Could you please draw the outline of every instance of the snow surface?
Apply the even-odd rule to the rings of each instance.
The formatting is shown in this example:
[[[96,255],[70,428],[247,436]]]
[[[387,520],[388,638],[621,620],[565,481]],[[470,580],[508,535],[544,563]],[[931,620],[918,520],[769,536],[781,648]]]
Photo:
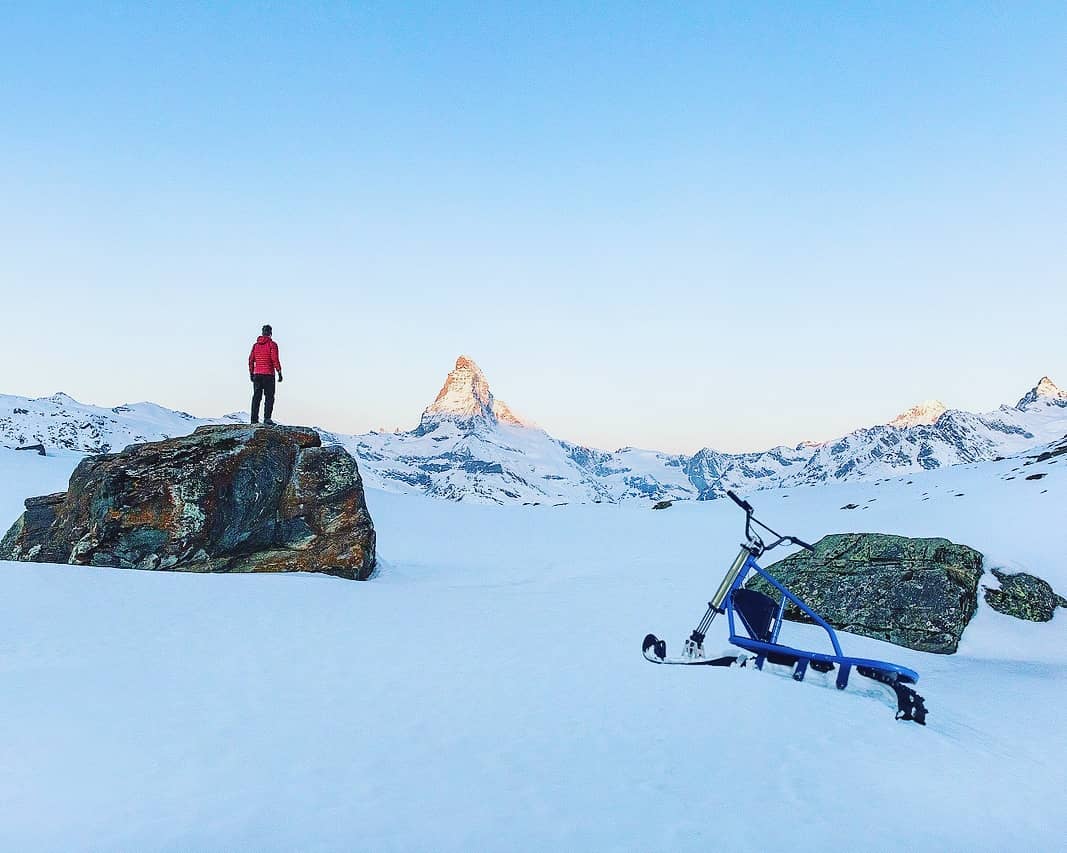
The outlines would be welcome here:
[[[811,673],[803,685],[765,671],[652,666],[640,657],[639,641],[651,629],[678,650],[734,554],[741,535],[739,511],[728,501],[686,502],[656,513],[640,505],[491,506],[369,491],[383,570],[366,584],[310,575],[192,575],[14,563],[0,563],[0,850],[696,851],[1061,849],[1067,746],[1061,711],[1067,695],[1067,612],[1044,625],[1020,622],[981,606],[956,655],[938,657],[842,634],[845,650],[915,667],[931,713],[928,727],[894,721],[891,697],[875,685],[840,694]],[[1023,458],[961,466],[881,482],[849,482],[757,493],[752,499],[767,522],[809,540],[844,530],[943,536],[982,549],[991,565],[1031,571],[1067,591],[1067,528],[1063,524],[1067,456],[1039,463]],[[0,450],[0,511],[13,520],[23,497],[59,489],[78,455],[48,457]],[[722,619],[708,636],[710,650],[726,646]]]

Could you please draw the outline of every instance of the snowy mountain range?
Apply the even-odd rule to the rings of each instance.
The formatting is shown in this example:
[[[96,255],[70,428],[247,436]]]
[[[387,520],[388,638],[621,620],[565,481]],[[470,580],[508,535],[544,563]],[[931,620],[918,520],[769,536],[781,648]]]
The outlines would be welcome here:
[[[0,394],[0,446],[17,447],[35,444],[87,453],[102,453],[120,450],[129,444],[188,434],[201,424],[226,422],[243,419],[243,415],[233,415],[220,419],[201,419],[185,412],[171,410],[153,403],[143,402],[104,408],[81,403],[63,392],[47,397],[34,399]]]
[[[633,499],[711,499],[731,488],[746,490],[888,476],[1011,455],[1067,434],[1067,394],[1045,377],[1016,404],[982,415],[948,409],[936,400],[918,405],[886,424],[857,430],[835,441],[736,454],[705,448],[690,456],[627,447],[611,452],[562,441],[515,416],[504,404],[494,398],[483,372],[468,357],[460,357],[437,397],[423,413],[419,426],[413,431],[355,436],[328,435],[356,455],[370,485],[389,490],[419,491],[440,497],[509,503],[618,502]]]
[[[394,492],[421,493],[446,499],[496,503],[549,504],[674,499],[713,499],[729,489],[751,490],[883,477],[1012,455],[1067,435],[1067,394],[1045,376],[1014,405],[981,415],[947,408],[937,400],[919,404],[885,424],[858,429],[834,441],[744,453],[723,453],[707,447],[692,455],[665,453],[628,447],[609,452],[557,439],[519,416],[493,394],[485,375],[474,361],[462,355],[414,430],[347,435],[320,429],[325,442],[342,444],[357,457],[366,485]],[[0,395],[0,444],[12,447],[36,444],[88,453],[118,450],[130,443],[186,434],[202,424],[244,420],[242,413],[208,420],[145,402],[108,409],[85,405],[62,393],[38,399]]]

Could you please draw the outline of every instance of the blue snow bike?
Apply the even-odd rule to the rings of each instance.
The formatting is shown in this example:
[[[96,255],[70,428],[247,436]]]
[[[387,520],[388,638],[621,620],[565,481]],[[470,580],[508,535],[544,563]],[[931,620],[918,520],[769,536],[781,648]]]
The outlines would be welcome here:
[[[753,506],[728,490],[727,495],[746,512],[745,541],[715,593],[702,619],[685,642],[681,658],[668,658],[665,642],[652,633],[645,636],[642,649],[645,659],[658,664],[718,666],[745,665],[753,655],[755,668],[762,670],[765,662],[792,667],[792,678],[802,682],[809,668],[823,674],[837,669],[835,684],[840,691],[845,688],[853,671],[890,688],[896,696],[898,707],[896,718],[924,725],[927,714],[923,698],[908,685],[917,683],[919,675],[910,668],[887,662],[844,655],[834,628],[756,562],[767,551],[784,544],[792,544],[814,551],[812,546],[794,536],[783,536],[755,518]],[[780,643],[779,636],[788,602],[827,632],[832,652],[809,651]],[[723,613],[728,617],[729,642],[749,653],[715,658],[706,657],[703,644],[707,632],[716,616]],[[780,596],[777,600],[757,590],[744,587],[745,580],[752,573],[764,579]],[[757,526],[774,539],[765,543],[758,531]]]

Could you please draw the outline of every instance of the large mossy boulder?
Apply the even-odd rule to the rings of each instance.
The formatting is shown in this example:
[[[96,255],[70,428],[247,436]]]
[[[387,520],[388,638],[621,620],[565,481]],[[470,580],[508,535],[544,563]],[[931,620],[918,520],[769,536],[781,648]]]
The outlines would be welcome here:
[[[26,510],[0,543],[0,559],[162,570],[205,572],[320,572],[352,579],[366,579],[375,568],[375,534],[355,460],[340,446],[322,447],[318,433],[308,428],[237,425],[200,426],[191,436],[129,446],[120,453],[91,456],[82,461],[72,474],[67,492],[26,500]]]
[[[995,611],[1024,620],[1038,622],[1046,622],[1052,620],[1057,607],[1067,607],[1067,600],[1056,594],[1050,584],[1038,577],[1025,573],[1012,574],[993,569],[992,572],[1001,585],[999,589],[983,587],[985,600]]]
[[[885,534],[855,533],[828,535],[815,544],[815,552],[799,551],[770,566],[769,571],[833,627],[925,652],[954,653],[964,629],[977,609],[977,589],[983,570],[983,556],[973,549],[941,538],[911,538]],[[748,585],[778,599],[776,591],[760,577],[750,580]],[[792,604],[786,609],[786,618],[796,621],[812,621]]]

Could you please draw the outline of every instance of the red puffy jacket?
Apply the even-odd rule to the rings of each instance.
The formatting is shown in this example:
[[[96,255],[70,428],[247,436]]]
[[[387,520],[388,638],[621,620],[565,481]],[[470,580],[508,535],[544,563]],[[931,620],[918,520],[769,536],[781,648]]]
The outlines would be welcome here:
[[[270,336],[260,335],[251,350],[248,361],[249,372],[255,375],[273,375],[275,371],[280,373],[282,369],[280,362],[278,346]]]

